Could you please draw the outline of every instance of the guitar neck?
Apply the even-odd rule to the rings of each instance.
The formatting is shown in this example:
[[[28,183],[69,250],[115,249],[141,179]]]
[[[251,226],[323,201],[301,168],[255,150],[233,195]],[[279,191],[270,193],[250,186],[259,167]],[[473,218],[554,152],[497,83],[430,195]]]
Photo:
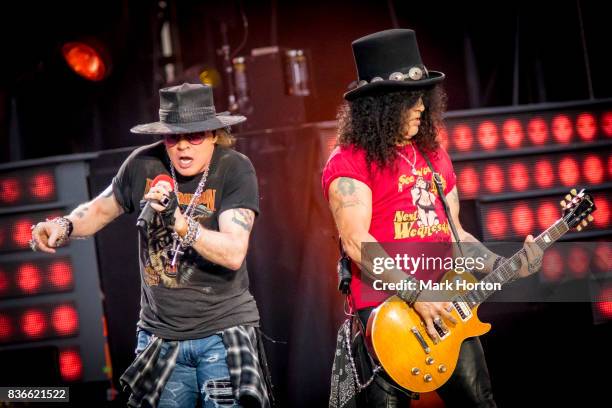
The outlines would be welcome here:
[[[522,248],[493,271],[484,278],[481,282],[488,283],[498,283],[503,285],[513,280],[517,277],[522,263],[520,257],[521,254],[525,254],[525,249]],[[547,248],[569,231],[569,227],[563,217],[535,238],[535,244],[544,251]],[[484,284],[485,285],[479,285],[477,289],[472,290],[463,295],[470,305],[473,307],[483,302],[497,290],[492,289],[488,290],[483,288],[497,286]]]

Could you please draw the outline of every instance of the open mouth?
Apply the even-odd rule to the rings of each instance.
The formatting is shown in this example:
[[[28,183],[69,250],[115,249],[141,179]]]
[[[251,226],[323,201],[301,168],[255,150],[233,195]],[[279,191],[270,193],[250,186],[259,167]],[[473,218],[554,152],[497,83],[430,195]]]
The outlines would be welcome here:
[[[193,162],[193,158],[192,158],[188,156],[180,156],[179,159],[179,163],[181,168],[186,168],[190,166]]]

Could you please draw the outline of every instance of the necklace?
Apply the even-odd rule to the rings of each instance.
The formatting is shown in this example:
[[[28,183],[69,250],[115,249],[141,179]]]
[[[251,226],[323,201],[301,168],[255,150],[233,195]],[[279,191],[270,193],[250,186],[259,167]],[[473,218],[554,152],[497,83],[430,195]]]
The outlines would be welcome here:
[[[412,168],[412,174],[416,176],[417,175],[417,171],[415,166],[416,164],[416,150],[413,143],[410,143],[411,146],[413,151],[414,156],[413,161],[414,159],[414,162],[410,161],[405,155],[398,151],[398,155],[403,158],[406,162],[410,164]]]
[[[210,166],[207,166],[193,195],[187,208],[184,213],[185,217],[190,218],[192,217],[196,207],[195,203],[197,202],[204,189]],[[180,255],[184,253],[181,249],[181,245],[180,238],[177,232],[172,232],[173,241],[170,253],[172,256],[172,260],[170,265],[171,273],[176,274],[176,264]],[[170,162],[170,169],[174,184],[174,191],[178,198],[179,191],[178,188],[178,183],[173,165]],[[180,212],[180,205],[179,210]]]

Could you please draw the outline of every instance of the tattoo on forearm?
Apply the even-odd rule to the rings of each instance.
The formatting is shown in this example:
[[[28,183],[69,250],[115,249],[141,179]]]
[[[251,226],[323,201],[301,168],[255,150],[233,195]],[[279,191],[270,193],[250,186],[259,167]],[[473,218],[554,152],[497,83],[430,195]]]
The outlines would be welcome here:
[[[254,219],[254,215],[252,211],[245,209],[236,209],[232,210],[232,222],[242,227],[246,231],[250,231],[253,225]]]
[[[83,207],[78,207],[75,211],[75,213],[76,217],[80,218],[84,218],[85,214],[89,209],[87,206],[81,206]]]

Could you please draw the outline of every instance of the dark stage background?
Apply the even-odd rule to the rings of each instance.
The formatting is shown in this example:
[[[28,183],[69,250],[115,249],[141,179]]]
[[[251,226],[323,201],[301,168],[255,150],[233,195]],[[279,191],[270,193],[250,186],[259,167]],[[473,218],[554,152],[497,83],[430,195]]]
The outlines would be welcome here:
[[[221,23],[226,24],[229,45],[236,55],[250,56],[253,49],[272,46],[304,49],[308,58],[310,96],[287,97],[282,61],[273,55],[253,59],[247,67],[250,92],[249,122],[238,130],[238,149],[250,157],[258,173],[262,212],[255,225],[248,260],[252,289],[260,307],[264,332],[277,342],[266,342],[279,407],[326,407],[337,326],[344,316],[335,273],[337,253],[336,231],[320,187],[320,172],[329,151],[329,137],[334,135],[336,110],[349,83],[355,79],[350,41],[372,32],[395,27],[416,29],[422,54],[428,68],[445,72],[450,111],[612,98],[612,61],[609,57],[610,24],[605,2],[561,1],[549,4],[523,1],[437,3],[363,0],[313,1],[141,1],[111,0],[103,2],[12,2],[5,4],[0,32],[5,39],[0,76],[0,162],[8,163],[62,154],[101,152],[88,158],[90,195],[103,191],[132,146],[149,143],[152,139],[128,133],[132,125],[156,120],[159,87],[197,79],[203,70],[219,77],[214,93],[219,112],[228,106],[228,87],[223,75]],[[605,400],[611,357],[612,332],[610,322],[594,326],[590,304],[514,304],[490,303],[481,307],[481,318],[494,324],[494,331],[482,337],[499,406],[599,406]],[[134,217],[124,216],[98,234],[96,244],[115,382],[132,358],[140,297]],[[102,42],[112,61],[110,75],[100,82],[90,82],[71,73],[58,52],[64,41],[89,38]],[[477,207],[473,199],[462,201],[462,219],[478,236]],[[164,56],[160,31],[167,24],[173,55]],[[244,37],[244,19],[248,20],[248,36]]]

